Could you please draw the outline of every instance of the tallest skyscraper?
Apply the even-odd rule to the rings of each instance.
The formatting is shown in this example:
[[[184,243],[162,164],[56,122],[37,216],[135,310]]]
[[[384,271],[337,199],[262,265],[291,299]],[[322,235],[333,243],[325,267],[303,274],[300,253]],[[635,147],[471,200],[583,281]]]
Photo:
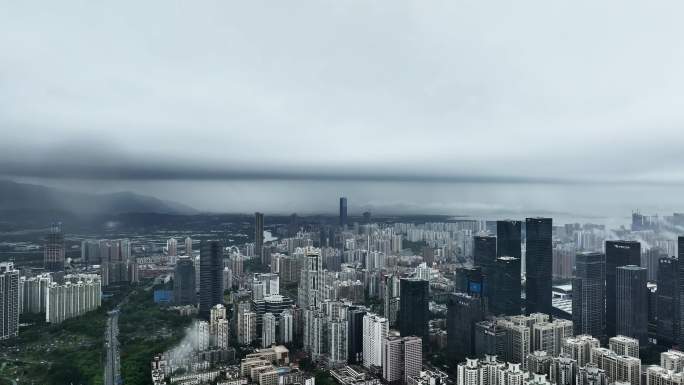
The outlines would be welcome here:
[[[343,227],[347,225],[347,198],[345,197],[341,197],[339,201],[339,225]]]
[[[201,316],[207,319],[210,313],[210,309],[215,305],[223,303],[223,270],[222,266],[223,260],[223,247],[221,242],[217,240],[210,240],[201,242],[200,257],[200,301],[199,311]]]
[[[63,271],[65,266],[65,251],[64,236],[62,232],[62,227],[61,223],[52,223],[49,234],[47,235],[44,250],[44,266],[47,271],[57,272],[58,271]]]
[[[527,313],[541,312],[551,314],[552,306],[552,218],[526,218],[526,292],[527,304],[526,309]]]
[[[497,257],[506,256],[521,259],[521,222],[513,220],[501,220],[496,222],[497,242]]]

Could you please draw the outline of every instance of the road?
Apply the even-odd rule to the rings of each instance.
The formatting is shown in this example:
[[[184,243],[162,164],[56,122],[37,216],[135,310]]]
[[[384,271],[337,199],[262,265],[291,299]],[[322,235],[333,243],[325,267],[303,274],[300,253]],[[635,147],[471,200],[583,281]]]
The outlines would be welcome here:
[[[120,372],[120,355],[118,337],[118,322],[119,312],[118,307],[109,313],[105,335],[105,342],[106,350],[104,370],[104,385],[117,385],[122,384]]]

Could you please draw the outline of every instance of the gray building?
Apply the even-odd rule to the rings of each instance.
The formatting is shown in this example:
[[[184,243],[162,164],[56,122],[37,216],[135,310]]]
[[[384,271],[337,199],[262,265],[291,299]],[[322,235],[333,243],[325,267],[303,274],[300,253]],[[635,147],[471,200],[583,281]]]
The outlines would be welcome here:
[[[19,271],[15,269],[12,262],[4,262],[0,264],[0,340],[2,340],[18,336],[19,314]]]
[[[200,301],[199,311],[200,315],[206,318],[210,315],[210,310],[214,305],[223,303],[223,247],[221,242],[216,240],[210,240],[206,241],[202,241],[200,251]]]
[[[642,345],[647,344],[648,334],[648,309],[647,284],[647,272],[645,268],[633,265],[617,267],[616,272],[616,334],[631,337],[639,340]]]
[[[605,334],[605,255],[601,253],[591,252],[577,253],[575,264],[576,268],[575,275],[573,279],[572,306],[572,318],[575,335],[587,334],[597,338],[602,338]]]
[[[192,305],[197,303],[196,286],[195,278],[196,278],[195,268],[193,258],[184,256],[178,259],[174,271],[174,303],[181,305]]]
[[[540,312],[550,314],[552,313],[552,272],[553,268],[552,257],[552,218],[526,218],[526,227],[526,312],[531,313]]]

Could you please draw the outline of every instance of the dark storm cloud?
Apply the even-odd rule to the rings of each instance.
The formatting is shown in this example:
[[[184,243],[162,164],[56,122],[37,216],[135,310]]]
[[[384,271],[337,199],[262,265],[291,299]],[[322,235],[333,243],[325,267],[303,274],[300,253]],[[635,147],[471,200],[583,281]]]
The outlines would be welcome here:
[[[595,1],[552,2],[536,0],[525,2],[421,2],[403,1],[287,2],[164,1],[99,3],[13,2],[0,11],[0,131],[0,174],[17,177],[75,178],[116,180],[225,179],[362,180],[541,183],[615,181],[683,182],[681,144],[684,140],[684,116],[680,103],[684,80],[684,26],[680,19],[683,2]]]

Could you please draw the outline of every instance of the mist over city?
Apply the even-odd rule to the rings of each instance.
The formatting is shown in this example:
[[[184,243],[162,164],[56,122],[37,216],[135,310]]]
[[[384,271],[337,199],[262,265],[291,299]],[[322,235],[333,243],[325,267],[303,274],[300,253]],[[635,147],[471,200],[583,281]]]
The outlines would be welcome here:
[[[333,2],[123,1],[108,4],[95,2],[5,2],[0,13],[0,385],[684,385],[684,230],[684,113],[680,103],[684,80],[684,3],[674,1],[474,2],[356,1]]]

